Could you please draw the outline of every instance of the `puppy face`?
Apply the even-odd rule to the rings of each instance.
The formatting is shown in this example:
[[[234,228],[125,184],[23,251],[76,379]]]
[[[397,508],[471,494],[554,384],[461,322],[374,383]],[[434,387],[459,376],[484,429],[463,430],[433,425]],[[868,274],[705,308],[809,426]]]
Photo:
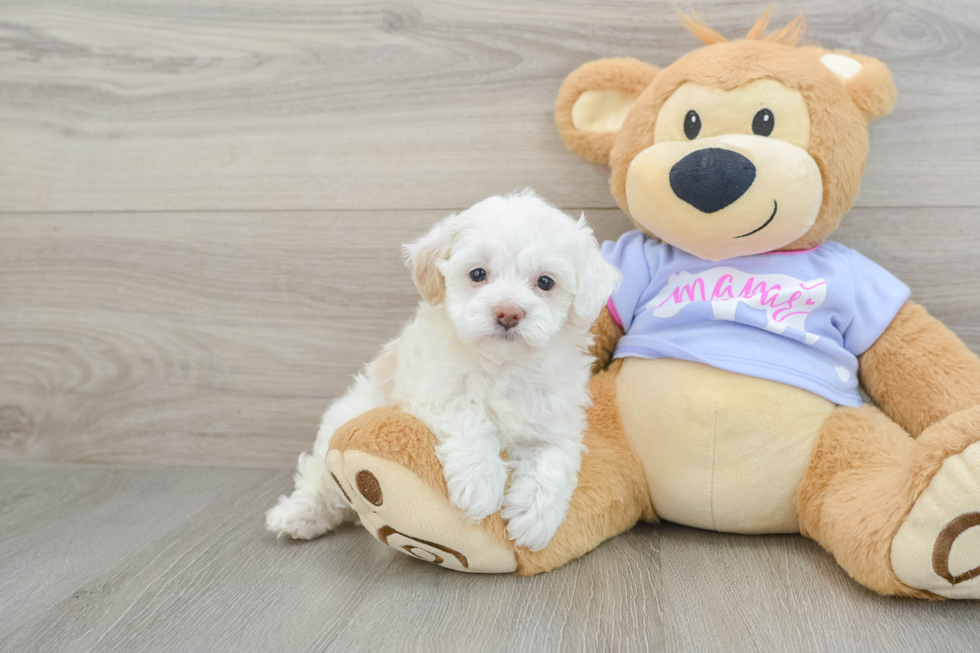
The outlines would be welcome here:
[[[564,327],[584,329],[594,321],[619,282],[619,272],[603,260],[595,237],[583,218],[576,221],[528,191],[513,195],[492,197],[459,214],[446,218],[420,239],[405,247],[419,292],[432,305],[443,302],[461,340],[495,358],[509,358],[547,345]]]

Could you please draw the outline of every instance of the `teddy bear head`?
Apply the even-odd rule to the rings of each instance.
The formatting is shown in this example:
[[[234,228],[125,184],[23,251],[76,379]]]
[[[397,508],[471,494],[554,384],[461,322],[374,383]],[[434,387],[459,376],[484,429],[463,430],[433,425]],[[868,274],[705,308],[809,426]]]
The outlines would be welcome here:
[[[701,22],[681,14],[685,24],[705,45],[662,69],[629,58],[601,59],[583,65],[566,78],[556,101],[556,119],[564,144],[585,159],[611,165],[611,190],[620,208],[647,234],[704,259],[719,260],[778,250],[805,250],[819,245],[838,225],[857,197],[868,152],[868,123],[892,110],[897,94],[890,73],[884,63],[869,57],[797,44],[805,27],[801,15],[780,30],[764,36],[771,10],[762,16],[745,39],[730,42]]]

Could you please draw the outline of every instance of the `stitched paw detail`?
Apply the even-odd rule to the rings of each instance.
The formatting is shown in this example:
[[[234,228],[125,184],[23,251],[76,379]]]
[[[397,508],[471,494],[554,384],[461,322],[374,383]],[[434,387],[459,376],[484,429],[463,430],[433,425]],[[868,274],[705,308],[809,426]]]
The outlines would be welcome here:
[[[511,573],[518,567],[513,549],[497,541],[480,525],[469,522],[450,503],[447,497],[424,483],[415,473],[391,461],[356,450],[342,452],[334,450],[328,453],[328,466],[336,483],[360,518],[362,525],[378,540],[403,554],[449,569],[472,573]]]
[[[899,579],[911,587],[929,591],[946,598],[967,599],[980,599],[980,441],[970,446],[962,452],[947,459],[915,504],[893,540],[891,553],[892,567]]]

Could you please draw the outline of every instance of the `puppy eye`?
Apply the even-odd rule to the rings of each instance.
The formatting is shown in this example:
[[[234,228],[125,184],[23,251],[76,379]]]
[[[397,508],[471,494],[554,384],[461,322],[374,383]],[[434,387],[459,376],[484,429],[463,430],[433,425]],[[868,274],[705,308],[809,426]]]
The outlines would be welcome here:
[[[477,268],[470,271],[469,275],[471,280],[478,283],[486,280],[486,271],[482,268]]]
[[[754,134],[768,137],[772,132],[774,128],[774,115],[769,109],[765,108],[757,112],[754,117],[752,125],[752,129]]]
[[[684,125],[684,130],[685,134],[689,140],[695,139],[698,135],[701,129],[701,120],[698,113],[691,109],[685,116]]]
[[[544,291],[548,291],[553,287],[554,283],[553,279],[547,276],[541,276],[537,281],[537,287]]]

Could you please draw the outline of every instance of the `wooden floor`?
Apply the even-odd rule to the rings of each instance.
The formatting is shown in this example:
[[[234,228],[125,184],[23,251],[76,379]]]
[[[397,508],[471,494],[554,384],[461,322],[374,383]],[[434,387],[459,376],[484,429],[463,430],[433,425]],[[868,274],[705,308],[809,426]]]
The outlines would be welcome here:
[[[855,585],[816,544],[795,536],[748,537],[709,533],[676,526],[642,526],[559,570],[540,577],[474,576],[441,569],[401,554],[372,540],[359,526],[349,526],[315,543],[280,543],[263,531],[257,516],[273,494],[288,485],[289,473],[277,471],[27,463],[0,465],[0,615],[0,649],[7,651],[399,651],[643,651],[647,650],[918,651],[976,651],[980,615],[975,602],[937,603],[882,599]]]
[[[289,468],[312,439],[319,413],[406,317],[417,299],[398,248],[440,217],[494,193],[530,186],[570,211],[585,210],[601,237],[614,238],[630,226],[609,195],[606,169],[580,161],[561,146],[550,113],[560,80],[577,65],[601,56],[634,56],[663,66],[698,45],[677,23],[670,2],[647,0],[358,1],[308,0],[92,0],[0,0],[0,651],[283,650],[978,650],[980,609],[976,602],[935,604],[883,599],[858,588],[817,546],[798,537],[735,537],[670,526],[638,528],[563,569],[539,578],[471,577],[439,570],[390,551],[353,526],[310,545],[279,542],[261,530],[261,513],[290,485]],[[910,284],[914,295],[980,353],[980,120],[980,5],[974,2],[807,0],[808,40],[879,57],[891,67],[901,96],[894,114],[872,125],[872,150],[860,197],[835,238],[873,258]],[[767,3],[742,0],[695,2],[701,17],[730,38],[743,35]],[[787,21],[802,3],[783,2],[775,22]]]

